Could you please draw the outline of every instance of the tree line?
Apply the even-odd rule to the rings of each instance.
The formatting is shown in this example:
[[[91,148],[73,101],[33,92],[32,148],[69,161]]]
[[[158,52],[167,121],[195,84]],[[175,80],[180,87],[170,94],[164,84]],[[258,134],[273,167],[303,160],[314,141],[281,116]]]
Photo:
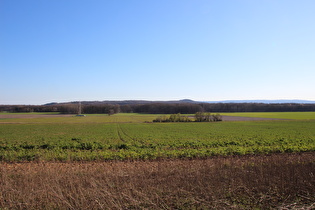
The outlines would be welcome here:
[[[14,113],[31,112],[58,112],[64,114],[77,114],[79,111],[79,104],[63,104],[61,105],[0,105],[0,112],[10,112]],[[81,110],[82,108],[81,112],[85,114],[112,114],[119,113],[120,111],[120,106],[118,105],[106,104],[102,104],[98,105],[82,105]]]
[[[300,112],[309,111],[315,111],[315,104],[307,104],[285,103],[276,104],[254,103],[172,103],[154,103],[150,104],[136,104],[122,105],[120,106],[121,112],[128,113],[134,112],[137,113],[162,114],[172,114],[177,113],[188,114],[192,114],[198,112],[210,112],[214,113],[225,112],[283,112],[302,111]]]
[[[303,104],[287,103],[275,104],[253,103],[151,103],[147,104],[126,104],[122,105],[116,104],[82,104],[82,113],[89,114],[100,114],[131,113],[163,114],[173,114],[177,113],[188,114],[193,114],[199,112],[210,112],[214,113],[225,112],[277,112],[306,111],[315,111],[315,104]],[[79,103],[68,103],[66,104],[38,105],[0,105],[0,112],[11,112],[15,113],[24,112],[59,112],[65,114],[74,114],[78,113],[78,109]]]

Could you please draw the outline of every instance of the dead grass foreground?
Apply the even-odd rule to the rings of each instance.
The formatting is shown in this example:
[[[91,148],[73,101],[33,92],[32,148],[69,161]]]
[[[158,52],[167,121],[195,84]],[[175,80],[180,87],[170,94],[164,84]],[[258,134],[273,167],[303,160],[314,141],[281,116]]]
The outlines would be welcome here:
[[[250,209],[254,208],[265,209],[275,208],[282,209],[310,209],[315,208],[315,153],[305,153],[301,154],[279,154],[267,156],[246,156],[197,160],[176,160],[121,162],[77,162],[63,163],[45,162],[37,163],[33,162],[27,163],[0,163],[0,209],[147,209]]]

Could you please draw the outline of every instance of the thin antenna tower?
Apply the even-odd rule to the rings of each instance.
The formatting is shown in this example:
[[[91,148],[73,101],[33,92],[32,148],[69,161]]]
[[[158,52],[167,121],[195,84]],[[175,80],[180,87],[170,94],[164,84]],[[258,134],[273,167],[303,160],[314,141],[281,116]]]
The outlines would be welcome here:
[[[80,117],[84,117],[87,115],[83,115],[82,112],[82,106],[81,101],[79,101],[78,114],[76,116]]]
[[[81,105],[81,101],[79,101],[78,115],[81,115],[82,109]]]

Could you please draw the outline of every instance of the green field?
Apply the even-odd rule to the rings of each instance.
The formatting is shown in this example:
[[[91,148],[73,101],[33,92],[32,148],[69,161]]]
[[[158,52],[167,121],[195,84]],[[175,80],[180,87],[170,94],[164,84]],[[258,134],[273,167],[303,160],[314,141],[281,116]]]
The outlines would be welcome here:
[[[245,112],[243,113],[221,113],[221,115],[231,116],[250,117],[267,118],[286,119],[304,120],[308,120],[310,119],[314,120],[315,118],[315,112]]]
[[[6,161],[55,160],[65,161],[72,160],[122,160],[176,158],[203,158],[213,156],[217,156],[295,152],[315,151],[315,120],[309,120],[315,117],[315,113],[270,113],[233,113],[234,116],[272,117],[287,119],[306,119],[304,120],[264,121],[253,121],[200,123],[196,122],[186,123],[144,123],[145,121],[150,122],[158,116],[156,115],[130,114],[119,114],[111,116],[103,115],[89,115],[85,117],[63,116],[45,118],[41,117],[31,118],[6,118],[0,119],[0,160]]]

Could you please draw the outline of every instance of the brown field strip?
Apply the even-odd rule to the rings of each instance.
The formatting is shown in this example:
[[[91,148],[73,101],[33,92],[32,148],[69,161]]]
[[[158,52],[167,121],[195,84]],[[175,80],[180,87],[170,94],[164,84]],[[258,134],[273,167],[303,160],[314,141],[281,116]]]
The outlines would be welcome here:
[[[225,121],[256,121],[271,120],[287,120],[285,119],[269,118],[265,118],[251,117],[247,117],[231,116],[222,116],[222,120]]]
[[[253,156],[221,157],[206,159],[119,162],[36,162],[14,163],[0,163],[0,208],[27,209],[111,209],[173,209],[184,208],[188,209],[195,208],[203,209],[216,208],[224,209],[257,208],[267,209],[272,208],[315,208],[315,153],[303,153],[301,154],[277,154],[265,156]]]
[[[0,113],[0,119],[6,119],[10,118],[10,119],[14,118],[19,119],[27,119],[40,118],[44,118],[61,117],[70,117],[75,115],[59,114],[9,114],[1,115]]]

